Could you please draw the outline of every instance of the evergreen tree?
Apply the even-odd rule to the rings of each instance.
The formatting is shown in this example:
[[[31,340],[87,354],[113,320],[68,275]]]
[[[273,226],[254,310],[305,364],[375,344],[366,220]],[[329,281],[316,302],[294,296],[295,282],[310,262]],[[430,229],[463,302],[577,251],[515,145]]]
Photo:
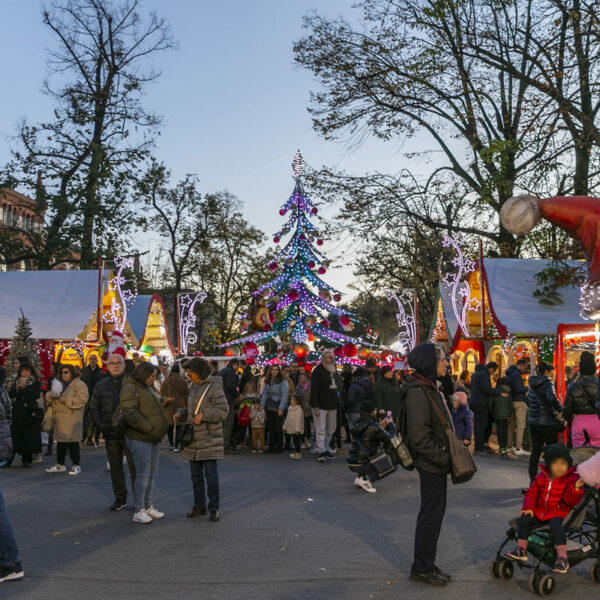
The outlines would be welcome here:
[[[11,344],[10,351],[4,365],[7,371],[8,378],[11,378],[15,376],[17,368],[20,362],[19,357],[27,357],[28,361],[35,369],[39,374],[40,370],[40,364],[37,352],[35,348],[35,342],[32,336],[32,331],[30,322],[20,308],[21,316],[18,320],[13,338]]]

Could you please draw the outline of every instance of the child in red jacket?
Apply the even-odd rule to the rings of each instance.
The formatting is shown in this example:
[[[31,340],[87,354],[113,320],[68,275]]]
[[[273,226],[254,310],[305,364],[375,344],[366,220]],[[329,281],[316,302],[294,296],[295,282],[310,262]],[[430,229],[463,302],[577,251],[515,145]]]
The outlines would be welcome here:
[[[510,559],[527,562],[527,542],[531,529],[544,524],[549,525],[557,551],[557,557],[553,569],[554,573],[566,573],[569,567],[567,556],[566,537],[563,526],[563,520],[582,499],[584,482],[577,474],[567,447],[561,444],[554,444],[547,447],[544,454],[545,466],[540,466],[540,471],[529,488],[525,496],[518,527],[518,546],[513,552],[506,554]]]

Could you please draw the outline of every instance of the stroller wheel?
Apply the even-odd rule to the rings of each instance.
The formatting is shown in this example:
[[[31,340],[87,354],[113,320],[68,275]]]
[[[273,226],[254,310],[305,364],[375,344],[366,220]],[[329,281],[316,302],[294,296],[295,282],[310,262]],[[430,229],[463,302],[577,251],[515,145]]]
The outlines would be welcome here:
[[[503,558],[498,561],[497,567],[498,575],[500,579],[506,581],[510,580],[513,576],[514,572],[514,567],[512,562]]]
[[[537,587],[537,592],[540,596],[544,597],[550,595],[553,591],[555,587],[555,579],[550,575],[542,575],[539,580]]]
[[[591,566],[589,571],[590,577],[593,583],[600,584],[600,563],[596,562],[598,563],[595,563]]]
[[[500,577],[498,560],[496,559],[492,559],[489,564],[489,573],[492,578],[497,579]]]

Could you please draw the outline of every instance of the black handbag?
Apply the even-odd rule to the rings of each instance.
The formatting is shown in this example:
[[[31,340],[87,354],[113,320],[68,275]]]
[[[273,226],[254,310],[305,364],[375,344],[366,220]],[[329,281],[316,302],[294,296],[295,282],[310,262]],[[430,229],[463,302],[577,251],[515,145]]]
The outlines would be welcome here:
[[[192,416],[185,425],[179,439],[179,444],[182,449],[188,446],[193,442],[194,436],[194,425],[193,421],[199,412],[207,392],[211,385],[211,383],[208,383],[197,403],[194,412]]]
[[[467,482],[471,479],[477,470],[477,466],[469,449],[456,434],[450,425],[448,419],[444,417],[440,408],[431,396],[427,393],[430,403],[437,415],[443,427],[447,440],[447,449],[449,454],[452,484],[457,484]]]
[[[358,438],[354,438],[363,454],[367,458],[367,462],[375,471],[379,479],[383,478],[395,471],[397,467],[394,464],[390,456],[386,453],[382,452],[372,457],[368,455],[363,445]]]

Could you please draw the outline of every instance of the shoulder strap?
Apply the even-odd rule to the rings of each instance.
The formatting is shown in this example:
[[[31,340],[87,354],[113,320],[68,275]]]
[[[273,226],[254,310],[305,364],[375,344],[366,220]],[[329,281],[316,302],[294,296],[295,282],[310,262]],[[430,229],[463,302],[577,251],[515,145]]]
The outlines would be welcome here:
[[[588,392],[585,388],[581,381],[577,381],[577,385],[581,390],[588,401],[592,402],[592,404],[595,403],[595,399],[590,396]]]
[[[193,415],[195,418],[198,414],[205,397],[209,388],[210,388],[212,384],[213,383],[209,382],[198,401],[194,411]]]
[[[430,403],[436,413],[437,416],[444,429],[451,429],[447,419],[443,415],[442,411],[434,400],[429,393],[427,389],[426,393]]]

